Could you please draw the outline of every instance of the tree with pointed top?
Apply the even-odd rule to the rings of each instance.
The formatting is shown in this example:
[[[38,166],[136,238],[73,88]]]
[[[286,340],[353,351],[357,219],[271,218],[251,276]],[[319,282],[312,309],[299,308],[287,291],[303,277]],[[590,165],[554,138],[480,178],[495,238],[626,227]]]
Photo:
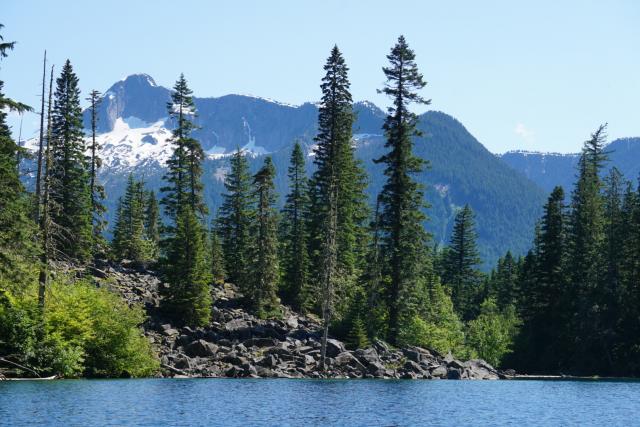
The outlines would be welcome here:
[[[323,343],[321,351],[323,362],[329,325],[333,319],[339,319],[347,314],[348,304],[354,294],[358,273],[358,263],[364,255],[366,244],[366,228],[364,223],[368,214],[364,194],[366,180],[360,165],[354,158],[352,143],[352,129],[354,118],[348,73],[348,68],[338,47],[334,46],[324,67],[325,73],[321,83],[322,97],[318,115],[318,133],[315,139],[316,145],[314,162],[317,168],[310,182],[311,215],[309,233],[311,257],[313,261],[311,278],[317,291],[316,301],[320,304],[323,320]]]
[[[585,142],[579,164],[579,176],[571,199],[571,226],[569,230],[569,272],[572,285],[572,308],[575,314],[571,327],[571,334],[574,338],[572,345],[573,363],[577,371],[590,372],[595,371],[602,361],[608,359],[608,349],[604,348],[599,326],[602,319],[601,304],[601,296],[603,281],[607,269],[604,254],[605,231],[604,200],[602,193],[603,183],[600,176],[601,171],[607,158],[607,154],[604,149],[606,125],[602,125],[592,134],[590,139]]]
[[[229,280],[236,285],[242,285],[247,276],[247,268],[249,245],[249,231],[251,219],[251,176],[249,172],[247,159],[239,148],[230,159],[230,170],[225,179],[226,193],[222,195],[224,200],[219,212],[217,222],[222,242],[226,268]]]
[[[426,216],[423,211],[426,206],[422,187],[413,176],[422,170],[426,162],[412,154],[413,138],[420,133],[417,129],[417,115],[408,109],[411,104],[426,105],[430,102],[417,93],[427,85],[415,62],[415,54],[409,47],[404,37],[400,36],[387,58],[390,64],[383,68],[387,80],[381,92],[393,99],[393,106],[389,107],[383,128],[387,139],[385,146],[390,151],[374,161],[385,164],[384,174],[388,179],[379,196],[381,207],[380,221],[381,243],[381,253],[385,254],[385,269],[384,274],[388,276],[389,287],[387,301],[389,308],[389,341],[396,344],[399,331],[412,316],[409,301],[420,278],[425,260],[425,249],[428,238],[423,226]]]
[[[289,304],[297,311],[307,310],[310,301],[309,288],[308,224],[308,217],[310,213],[308,189],[308,181],[306,175],[304,155],[300,143],[296,142],[292,151],[288,173],[290,191],[288,195],[282,212],[283,216],[282,225],[282,254],[283,286],[282,294],[284,303]]]
[[[93,239],[88,166],[85,155],[85,148],[78,79],[69,60],[67,60],[57,81],[52,113],[51,146],[52,163],[50,168],[51,178],[50,198],[59,208],[51,212],[53,221],[59,230],[53,237],[56,255],[62,258],[83,262],[89,261],[92,255],[92,243]]]
[[[463,320],[469,320],[475,316],[477,307],[476,303],[478,298],[480,276],[477,267],[480,263],[476,242],[477,238],[475,227],[474,215],[469,205],[465,205],[456,215],[450,244],[445,254],[443,282],[452,288],[452,300],[457,311]]]
[[[96,139],[97,134],[98,114],[97,110],[101,101],[101,93],[96,90],[92,90],[87,99],[90,103],[89,108],[91,116],[91,139],[89,147],[90,154],[89,163],[89,184],[90,200],[92,215],[92,222],[95,252],[100,252],[105,244],[102,234],[106,226],[106,222],[103,217],[106,209],[102,202],[105,198],[105,187],[98,182],[98,171],[102,164],[102,160],[99,156],[99,151],[102,147],[98,143]]]
[[[203,221],[207,213],[207,209],[202,196],[203,186],[201,180],[204,153],[198,141],[192,138],[191,134],[196,128],[193,119],[196,115],[195,106],[191,91],[183,74],[181,74],[173,89],[171,100],[167,105],[168,112],[175,125],[172,141],[174,145],[174,150],[172,156],[167,162],[167,172],[164,177],[168,184],[160,190],[165,194],[161,201],[164,206],[166,215],[174,221],[180,208],[188,204],[197,216]]]
[[[241,289],[250,306],[262,317],[266,317],[276,313],[279,301],[277,297],[278,268],[277,213],[274,206],[276,199],[275,189],[273,181],[275,176],[275,169],[270,156],[267,156],[262,167],[253,177],[253,195],[255,206],[255,212],[251,228],[251,238],[252,242],[248,262],[249,275],[246,283],[241,284]]]

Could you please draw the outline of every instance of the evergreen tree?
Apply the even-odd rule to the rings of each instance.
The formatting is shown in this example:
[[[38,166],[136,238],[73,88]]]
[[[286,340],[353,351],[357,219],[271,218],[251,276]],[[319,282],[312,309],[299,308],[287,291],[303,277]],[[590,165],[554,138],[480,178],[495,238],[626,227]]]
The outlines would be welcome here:
[[[145,219],[145,223],[146,239],[149,241],[151,249],[151,255],[153,259],[157,259],[159,252],[161,221],[159,207],[154,191],[152,190],[147,193],[145,205],[146,206]]]
[[[266,156],[263,167],[253,176],[253,195],[255,202],[255,212],[251,229],[252,244],[248,261],[249,275],[247,282],[241,288],[250,305],[262,318],[275,313],[279,302],[276,294],[278,281],[278,253],[277,230],[277,214],[274,207],[276,198],[274,183],[275,171],[271,158]]]
[[[196,215],[203,219],[207,212],[206,206],[203,200],[202,192],[203,188],[201,181],[202,169],[202,163],[204,159],[204,153],[198,141],[192,138],[191,134],[196,127],[190,117],[195,117],[196,113],[191,90],[189,88],[183,74],[181,74],[173,89],[171,100],[167,105],[168,112],[175,124],[172,141],[175,146],[173,154],[167,162],[167,172],[164,178],[168,185],[160,189],[165,194],[161,202],[164,206],[167,217],[174,221],[180,208],[188,204]]]
[[[213,223],[211,229],[210,237],[211,253],[211,271],[213,280],[220,283],[224,282],[226,275],[224,260],[224,254],[220,240],[219,233],[215,223]]]
[[[251,177],[248,170],[248,163],[242,152],[238,149],[231,159],[230,170],[225,179],[225,186],[227,193],[222,196],[224,200],[219,212],[219,216],[217,220],[222,242],[225,264],[229,280],[234,284],[241,285],[247,276],[247,268],[249,244],[249,227],[251,219],[251,196],[250,192],[251,182]]]
[[[12,140],[10,129],[7,123],[7,111],[26,111],[28,107],[4,96],[3,90],[4,82],[0,81],[0,283],[18,283],[20,279],[26,272],[22,266],[36,254],[32,243],[35,232],[32,221],[28,218],[29,206],[26,193],[20,181],[18,173],[17,154],[21,148]],[[0,58],[7,56],[5,51],[13,48],[13,43],[0,43]]]
[[[423,227],[425,202],[421,187],[412,176],[421,171],[426,162],[412,154],[413,137],[417,135],[417,115],[409,110],[409,104],[429,104],[416,92],[426,85],[415,63],[415,55],[401,35],[397,42],[387,57],[391,66],[383,68],[387,81],[382,92],[393,99],[393,105],[389,110],[383,126],[387,140],[385,146],[390,151],[375,161],[386,165],[384,172],[387,180],[379,197],[382,209],[380,217],[381,251],[385,256],[385,269],[384,274],[388,276],[389,288],[387,301],[389,308],[389,341],[396,343],[400,329],[413,318],[410,302],[415,291],[416,284],[421,281],[422,269],[425,263],[425,247],[428,237]]]
[[[571,224],[569,236],[569,253],[570,279],[572,283],[572,293],[571,298],[574,315],[571,334],[574,340],[572,348],[575,368],[577,372],[595,372],[602,361],[609,360],[608,349],[604,348],[601,325],[602,317],[602,287],[607,270],[604,254],[605,231],[604,200],[602,193],[603,183],[600,177],[600,173],[607,158],[604,148],[606,124],[598,128],[585,143],[579,164],[579,176],[572,196],[571,207]]]
[[[464,321],[469,320],[477,314],[477,301],[479,293],[479,273],[476,268],[480,263],[476,242],[477,238],[475,227],[474,215],[469,205],[465,205],[456,215],[450,245],[446,252],[444,263],[444,270],[443,281],[451,287],[454,306]]]
[[[165,264],[164,272],[166,279],[170,286],[162,291],[161,308],[170,316],[188,325],[199,326],[204,326],[208,324],[211,316],[211,297],[209,284],[211,280],[210,269],[207,262],[207,251],[204,233],[199,219],[188,204],[178,210],[175,227],[175,235],[170,239],[166,257],[172,261]]]
[[[56,82],[55,100],[52,112],[51,147],[51,170],[50,197],[57,208],[51,211],[52,222],[56,225],[57,231],[52,237],[57,256],[82,262],[87,262],[91,258],[93,236],[88,167],[85,155],[85,148],[78,79],[73,70],[71,63],[67,60],[59,77]]]
[[[354,117],[348,77],[348,68],[338,47],[334,46],[324,67],[325,73],[321,83],[322,96],[318,118],[318,133],[315,139],[317,145],[314,161],[317,167],[311,182],[311,211],[313,215],[310,228],[310,244],[314,266],[313,278],[319,291],[323,323],[323,335],[321,353],[321,367],[324,367],[324,358],[329,325],[335,312],[336,294],[340,302],[348,301],[353,291],[356,275],[355,267],[358,251],[355,243],[362,243],[362,239],[358,241],[356,233],[365,217],[360,219],[363,209],[358,210],[357,206],[361,206],[363,185],[361,172],[353,157],[351,142]],[[338,316],[344,315],[344,307],[339,307]]]
[[[566,357],[567,349],[567,324],[571,318],[567,310],[571,305],[568,300],[567,253],[567,235],[568,229],[566,209],[564,202],[565,196],[562,187],[555,187],[544,207],[544,214],[542,218],[534,252],[528,255],[522,268],[520,282],[523,289],[523,297],[518,307],[523,321],[522,331],[517,344],[518,355],[514,360],[515,366],[527,372],[560,372],[568,367]]]
[[[97,133],[98,115],[97,109],[101,101],[101,95],[99,91],[93,89],[87,99],[90,103],[89,107],[91,114],[91,142],[89,148],[90,153],[89,166],[89,189],[92,218],[93,235],[96,253],[104,247],[104,238],[102,234],[106,226],[106,222],[103,217],[106,209],[102,202],[105,198],[105,193],[104,186],[99,183],[97,175],[98,171],[102,164],[102,160],[99,156],[99,151],[102,147],[97,142],[96,137]]]
[[[132,174],[130,174],[128,180],[126,191],[124,197],[120,199],[117,211],[117,216],[114,233],[113,247],[114,253],[117,259],[128,259],[138,263],[148,262],[153,256],[153,247],[145,229],[146,200],[142,182],[135,181]]]
[[[210,273],[206,234],[202,223],[207,212],[202,193],[203,187],[201,179],[204,154],[199,142],[190,136],[196,126],[190,118],[195,116],[195,105],[185,78],[182,74],[174,86],[171,102],[167,105],[169,114],[176,124],[173,133],[174,152],[167,163],[168,171],[164,177],[168,185],[160,189],[164,194],[162,203],[170,223],[168,227],[162,263],[164,273],[170,287],[163,290],[162,308],[170,315],[183,320],[186,324],[201,325],[208,323],[211,309],[211,297],[209,289]]]
[[[350,301],[353,297],[366,248],[366,221],[368,217],[368,210],[364,191],[366,187],[366,176],[360,163],[355,159],[352,142],[352,129],[355,118],[352,108],[348,68],[338,47],[334,46],[324,67],[325,73],[321,84],[322,96],[318,119],[318,133],[314,140],[317,144],[314,161],[317,168],[310,182],[311,216],[310,227],[310,249],[313,261],[311,278],[317,289],[325,293],[325,297],[316,299],[337,321],[346,315]]]
[[[286,202],[283,210],[282,255],[282,265],[284,285],[282,294],[284,302],[291,305],[297,311],[308,309],[309,297],[309,267],[307,219],[310,213],[309,206],[308,184],[306,175],[304,156],[300,143],[296,142],[291,157],[291,163],[288,170],[289,185],[290,191],[286,198]]]

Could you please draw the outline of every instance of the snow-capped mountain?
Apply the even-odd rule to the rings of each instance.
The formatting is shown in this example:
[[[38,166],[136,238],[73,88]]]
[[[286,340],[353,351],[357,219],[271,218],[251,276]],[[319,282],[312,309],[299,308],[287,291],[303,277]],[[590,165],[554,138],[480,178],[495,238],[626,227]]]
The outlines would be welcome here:
[[[414,142],[416,154],[431,161],[431,168],[416,176],[426,187],[426,198],[431,205],[427,227],[439,244],[448,240],[457,208],[468,202],[475,209],[478,226],[480,251],[488,266],[508,249],[520,254],[529,247],[534,223],[540,212],[544,194],[539,188],[488,151],[455,119],[441,112],[431,111],[420,116],[420,126],[424,134]],[[271,155],[277,171],[275,183],[279,194],[287,192],[286,174],[293,143],[298,139],[307,151],[308,169],[313,170],[313,151],[318,109],[316,104],[289,105],[268,99],[244,95],[227,95],[216,98],[194,97],[197,114],[195,121],[199,129],[192,134],[201,144],[207,155],[203,176],[205,199],[213,215],[221,204],[224,178],[228,170],[228,155],[239,148],[249,153],[249,162],[252,172],[259,168],[266,153]],[[122,195],[129,172],[145,182],[147,187],[157,191],[162,186],[165,162],[172,153],[171,134],[173,127],[166,110],[171,91],[158,85],[149,75],[136,74],[117,82],[105,91],[98,112],[98,141],[103,147],[100,152],[103,162],[99,177],[106,190],[107,221],[112,222],[118,197]],[[357,119],[353,129],[353,143],[369,178],[368,194],[373,201],[384,183],[383,166],[372,162],[385,152],[382,127],[385,114],[371,102],[358,102],[354,107]],[[85,127],[89,127],[89,113],[85,112]],[[28,145],[35,149],[37,141],[30,141]]]

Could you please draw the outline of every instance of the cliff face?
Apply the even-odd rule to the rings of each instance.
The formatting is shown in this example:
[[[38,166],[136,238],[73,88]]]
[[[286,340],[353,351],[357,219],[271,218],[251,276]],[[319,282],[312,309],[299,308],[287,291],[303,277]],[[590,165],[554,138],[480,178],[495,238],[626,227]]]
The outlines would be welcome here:
[[[118,292],[131,304],[143,304],[150,316],[144,325],[144,333],[155,346],[162,363],[162,376],[175,377],[360,378],[453,379],[497,379],[505,376],[482,360],[458,361],[450,355],[443,356],[434,351],[417,347],[393,348],[381,341],[377,341],[370,347],[349,351],[340,340],[329,339],[327,349],[327,368],[324,372],[319,369],[320,353],[320,322],[316,317],[298,314],[283,306],[281,319],[259,319],[244,310],[240,304],[240,295],[232,284],[215,285],[212,290],[214,301],[212,322],[205,328],[180,327],[173,325],[158,313],[160,298],[157,291],[164,285],[152,271],[105,264],[92,269],[97,285]]]

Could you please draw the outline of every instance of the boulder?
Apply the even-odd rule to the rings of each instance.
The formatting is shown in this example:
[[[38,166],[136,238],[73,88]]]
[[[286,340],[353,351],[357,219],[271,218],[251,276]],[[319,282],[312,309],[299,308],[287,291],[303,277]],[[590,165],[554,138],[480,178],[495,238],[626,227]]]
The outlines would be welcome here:
[[[446,378],[448,373],[447,367],[443,365],[442,365],[432,369],[430,372],[431,376],[437,378]]]
[[[418,351],[414,349],[404,349],[403,352],[404,356],[411,361],[418,363],[422,361],[422,354]]]
[[[418,374],[422,374],[425,372],[419,364],[412,360],[407,360],[403,366],[404,370],[409,372],[413,372]]]
[[[218,350],[218,346],[212,343],[206,341],[201,339],[189,343],[185,348],[186,354],[192,357],[208,357],[212,356],[216,354]]]
[[[354,354],[363,364],[367,366],[372,363],[380,362],[379,356],[374,347],[369,347],[364,349],[359,349],[354,352]]]
[[[181,353],[175,357],[173,364],[174,367],[181,370],[191,369],[194,365],[192,359],[185,355]]]
[[[346,351],[346,349],[343,343],[337,340],[333,339],[327,339],[326,354],[329,357],[335,357],[342,353]]]
[[[247,360],[243,357],[238,356],[235,352],[231,352],[223,357],[222,360],[224,362],[229,363],[236,366],[240,366],[247,362]]]

